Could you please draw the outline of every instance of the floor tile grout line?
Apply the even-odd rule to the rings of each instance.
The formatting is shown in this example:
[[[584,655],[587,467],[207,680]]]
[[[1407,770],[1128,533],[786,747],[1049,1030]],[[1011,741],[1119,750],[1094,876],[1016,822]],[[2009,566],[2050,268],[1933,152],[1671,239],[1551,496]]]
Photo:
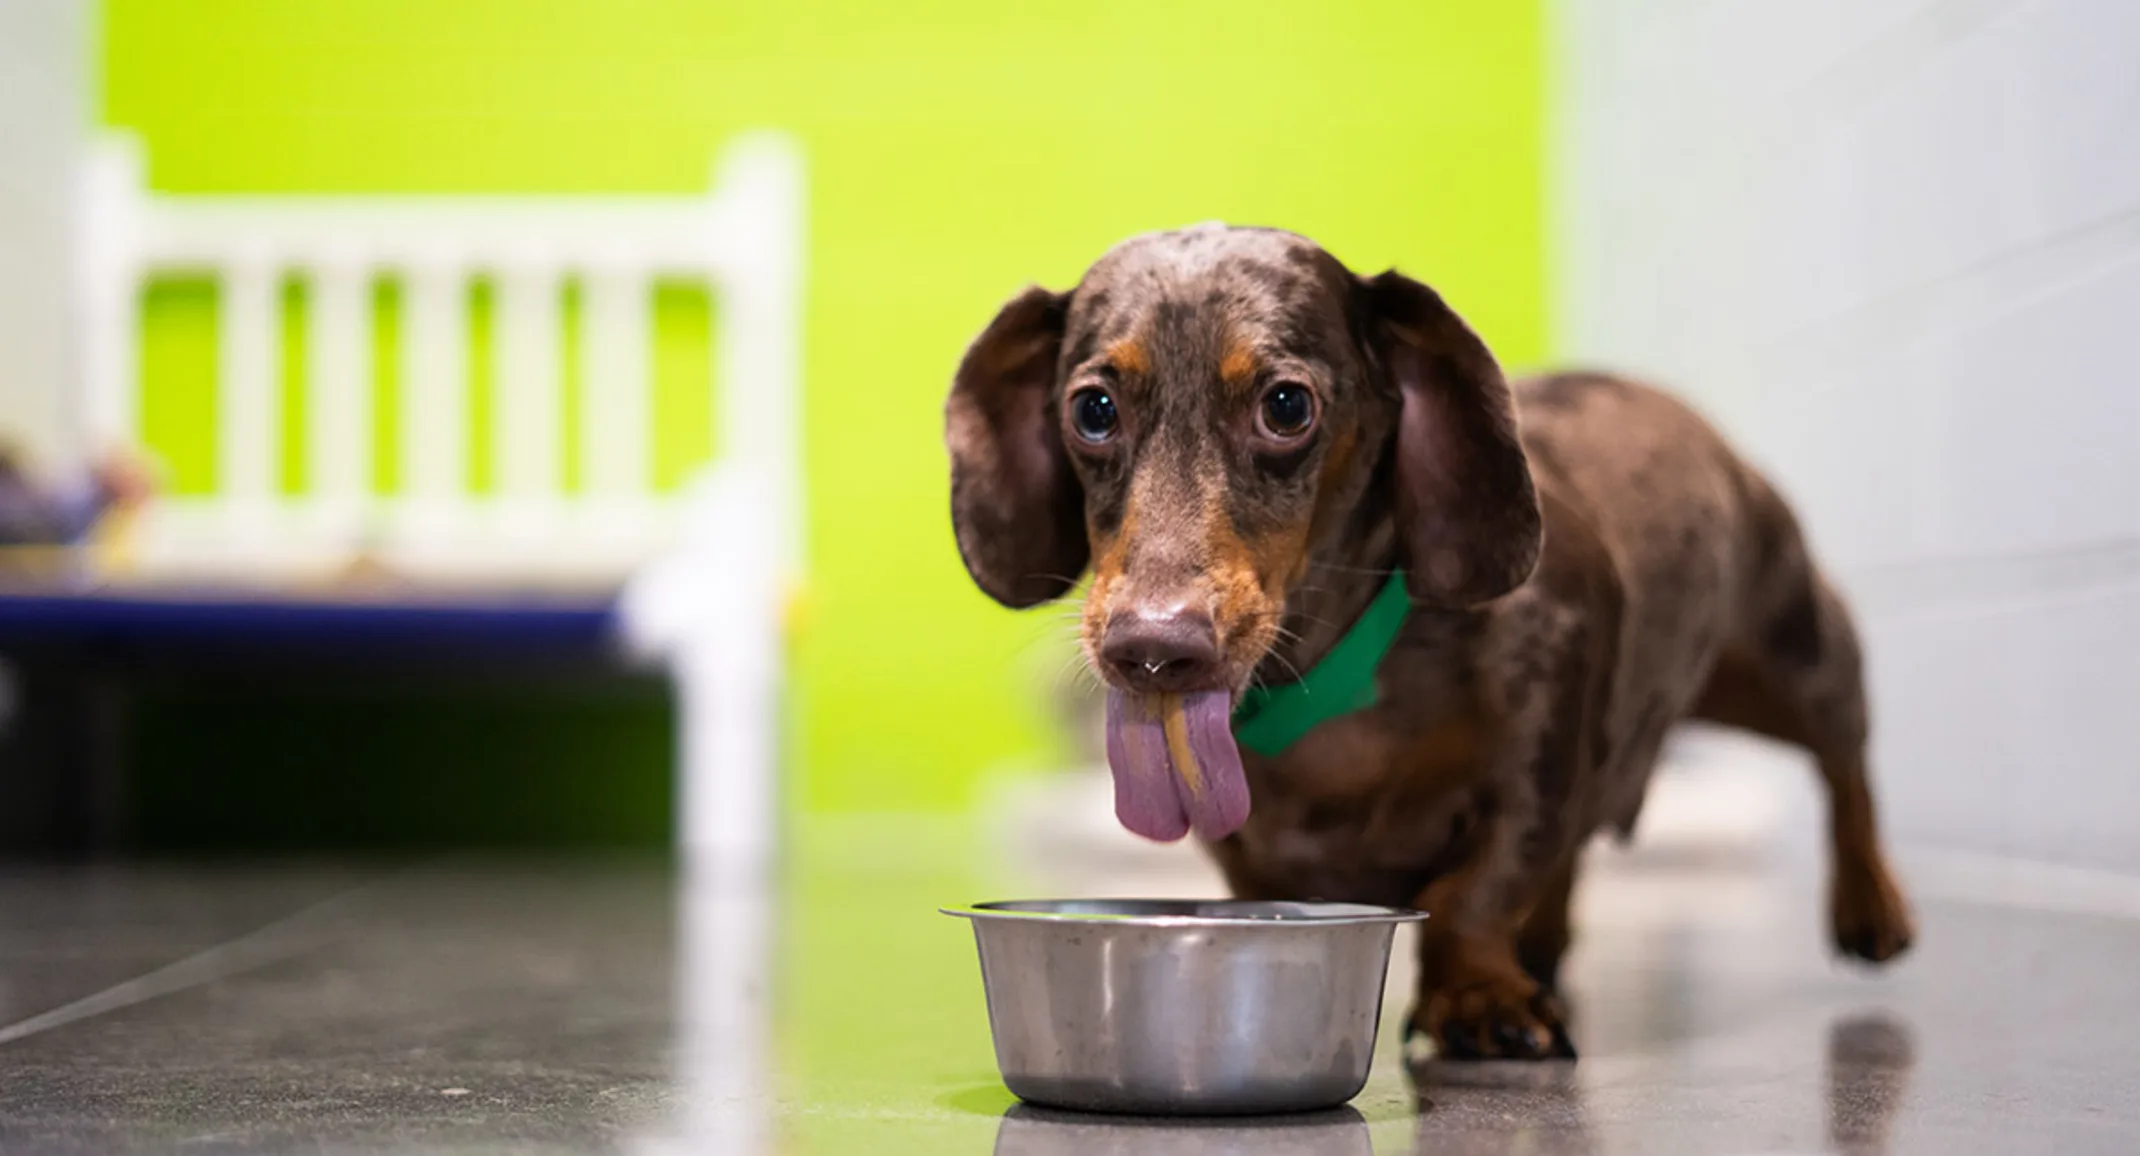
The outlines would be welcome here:
[[[65,1004],[0,1027],[0,1047],[48,1031],[292,958],[319,945],[323,938],[306,931],[384,880],[373,880],[337,893],[245,934]]]

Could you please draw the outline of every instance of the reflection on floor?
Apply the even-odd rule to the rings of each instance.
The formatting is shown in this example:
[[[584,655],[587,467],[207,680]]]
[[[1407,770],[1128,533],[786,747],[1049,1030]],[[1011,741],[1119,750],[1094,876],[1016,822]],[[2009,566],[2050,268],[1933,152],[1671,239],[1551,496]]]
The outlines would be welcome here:
[[[392,871],[292,868],[0,870],[0,1152],[600,1150],[654,1153],[1705,1153],[2129,1153],[2140,1149],[2140,1019],[2128,990],[2140,949],[2140,882],[1906,856],[1925,931],[1916,956],[1892,974],[1870,976],[1828,962],[1819,935],[1819,880],[1789,867],[1625,861],[1598,869],[1581,898],[1584,931],[1570,974],[1584,1059],[1574,1066],[1428,1066],[1407,1074],[1390,1029],[1368,1091],[1343,1111],[1289,1119],[1191,1123],[1102,1120],[1016,1106],[995,1080],[968,929],[933,912],[938,903],[1045,893],[1209,894],[1212,877],[1187,853],[1122,863],[1006,862],[954,826],[851,822],[807,831],[794,870],[772,895],[641,865],[432,865]],[[1403,1014],[1408,966],[1394,975],[1388,1022]]]

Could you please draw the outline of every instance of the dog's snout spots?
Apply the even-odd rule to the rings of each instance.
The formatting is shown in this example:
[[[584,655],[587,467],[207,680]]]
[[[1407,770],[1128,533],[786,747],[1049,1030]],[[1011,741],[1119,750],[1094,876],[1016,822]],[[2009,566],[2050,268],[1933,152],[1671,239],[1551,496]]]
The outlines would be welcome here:
[[[1284,603],[1285,587],[1300,551],[1294,535],[1282,532],[1248,539],[1240,533],[1227,509],[1224,487],[1210,486],[1203,496],[1202,518],[1211,557],[1206,576],[1211,589],[1216,618],[1230,647],[1236,646],[1248,657],[1259,658],[1271,643],[1278,612]]]
[[[1092,664],[1115,684],[1137,691],[1188,691],[1237,686],[1271,646],[1297,548],[1290,534],[1244,537],[1229,512],[1225,471],[1209,459],[1149,462],[1129,485],[1117,531],[1105,535],[1094,525],[1094,578],[1083,617],[1082,635]]]
[[[1097,525],[1092,528],[1096,555],[1094,570],[1096,585],[1111,584],[1122,576],[1126,566],[1129,545],[1135,534],[1135,510],[1126,506],[1120,512],[1111,530]]]

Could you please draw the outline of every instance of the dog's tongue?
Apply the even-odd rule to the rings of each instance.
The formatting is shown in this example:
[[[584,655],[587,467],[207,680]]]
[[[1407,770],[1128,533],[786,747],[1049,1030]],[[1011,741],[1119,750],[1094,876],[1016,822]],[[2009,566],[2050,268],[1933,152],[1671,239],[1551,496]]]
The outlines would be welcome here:
[[[1223,691],[1175,694],[1135,695],[1111,688],[1107,706],[1107,755],[1114,776],[1117,819],[1131,832],[1156,841],[1172,842],[1193,830],[1204,839],[1218,839],[1237,831],[1249,814],[1250,797],[1241,759],[1230,729],[1231,696]]]

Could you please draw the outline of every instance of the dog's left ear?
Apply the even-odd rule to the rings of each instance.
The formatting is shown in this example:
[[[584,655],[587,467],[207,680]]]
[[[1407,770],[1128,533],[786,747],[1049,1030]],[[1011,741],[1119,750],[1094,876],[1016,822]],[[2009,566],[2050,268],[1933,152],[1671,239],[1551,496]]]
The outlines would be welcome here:
[[[1541,516],[1530,470],[1519,441],[1511,396],[1501,370],[1484,344],[1431,288],[1393,271],[1355,282],[1363,341],[1372,362],[1394,385],[1402,401],[1392,480],[1410,593],[1420,601],[1447,606],[1470,606],[1496,598],[1523,584],[1537,564],[1542,542]]]
[[[985,593],[1007,606],[1021,609],[1062,596],[1073,587],[1090,559],[1081,488],[1063,444],[1054,403],[1054,381],[1068,313],[1068,296],[1035,287],[1009,301],[973,343],[959,367],[946,408],[946,439],[952,462],[952,510],[957,547],[973,579]]]

